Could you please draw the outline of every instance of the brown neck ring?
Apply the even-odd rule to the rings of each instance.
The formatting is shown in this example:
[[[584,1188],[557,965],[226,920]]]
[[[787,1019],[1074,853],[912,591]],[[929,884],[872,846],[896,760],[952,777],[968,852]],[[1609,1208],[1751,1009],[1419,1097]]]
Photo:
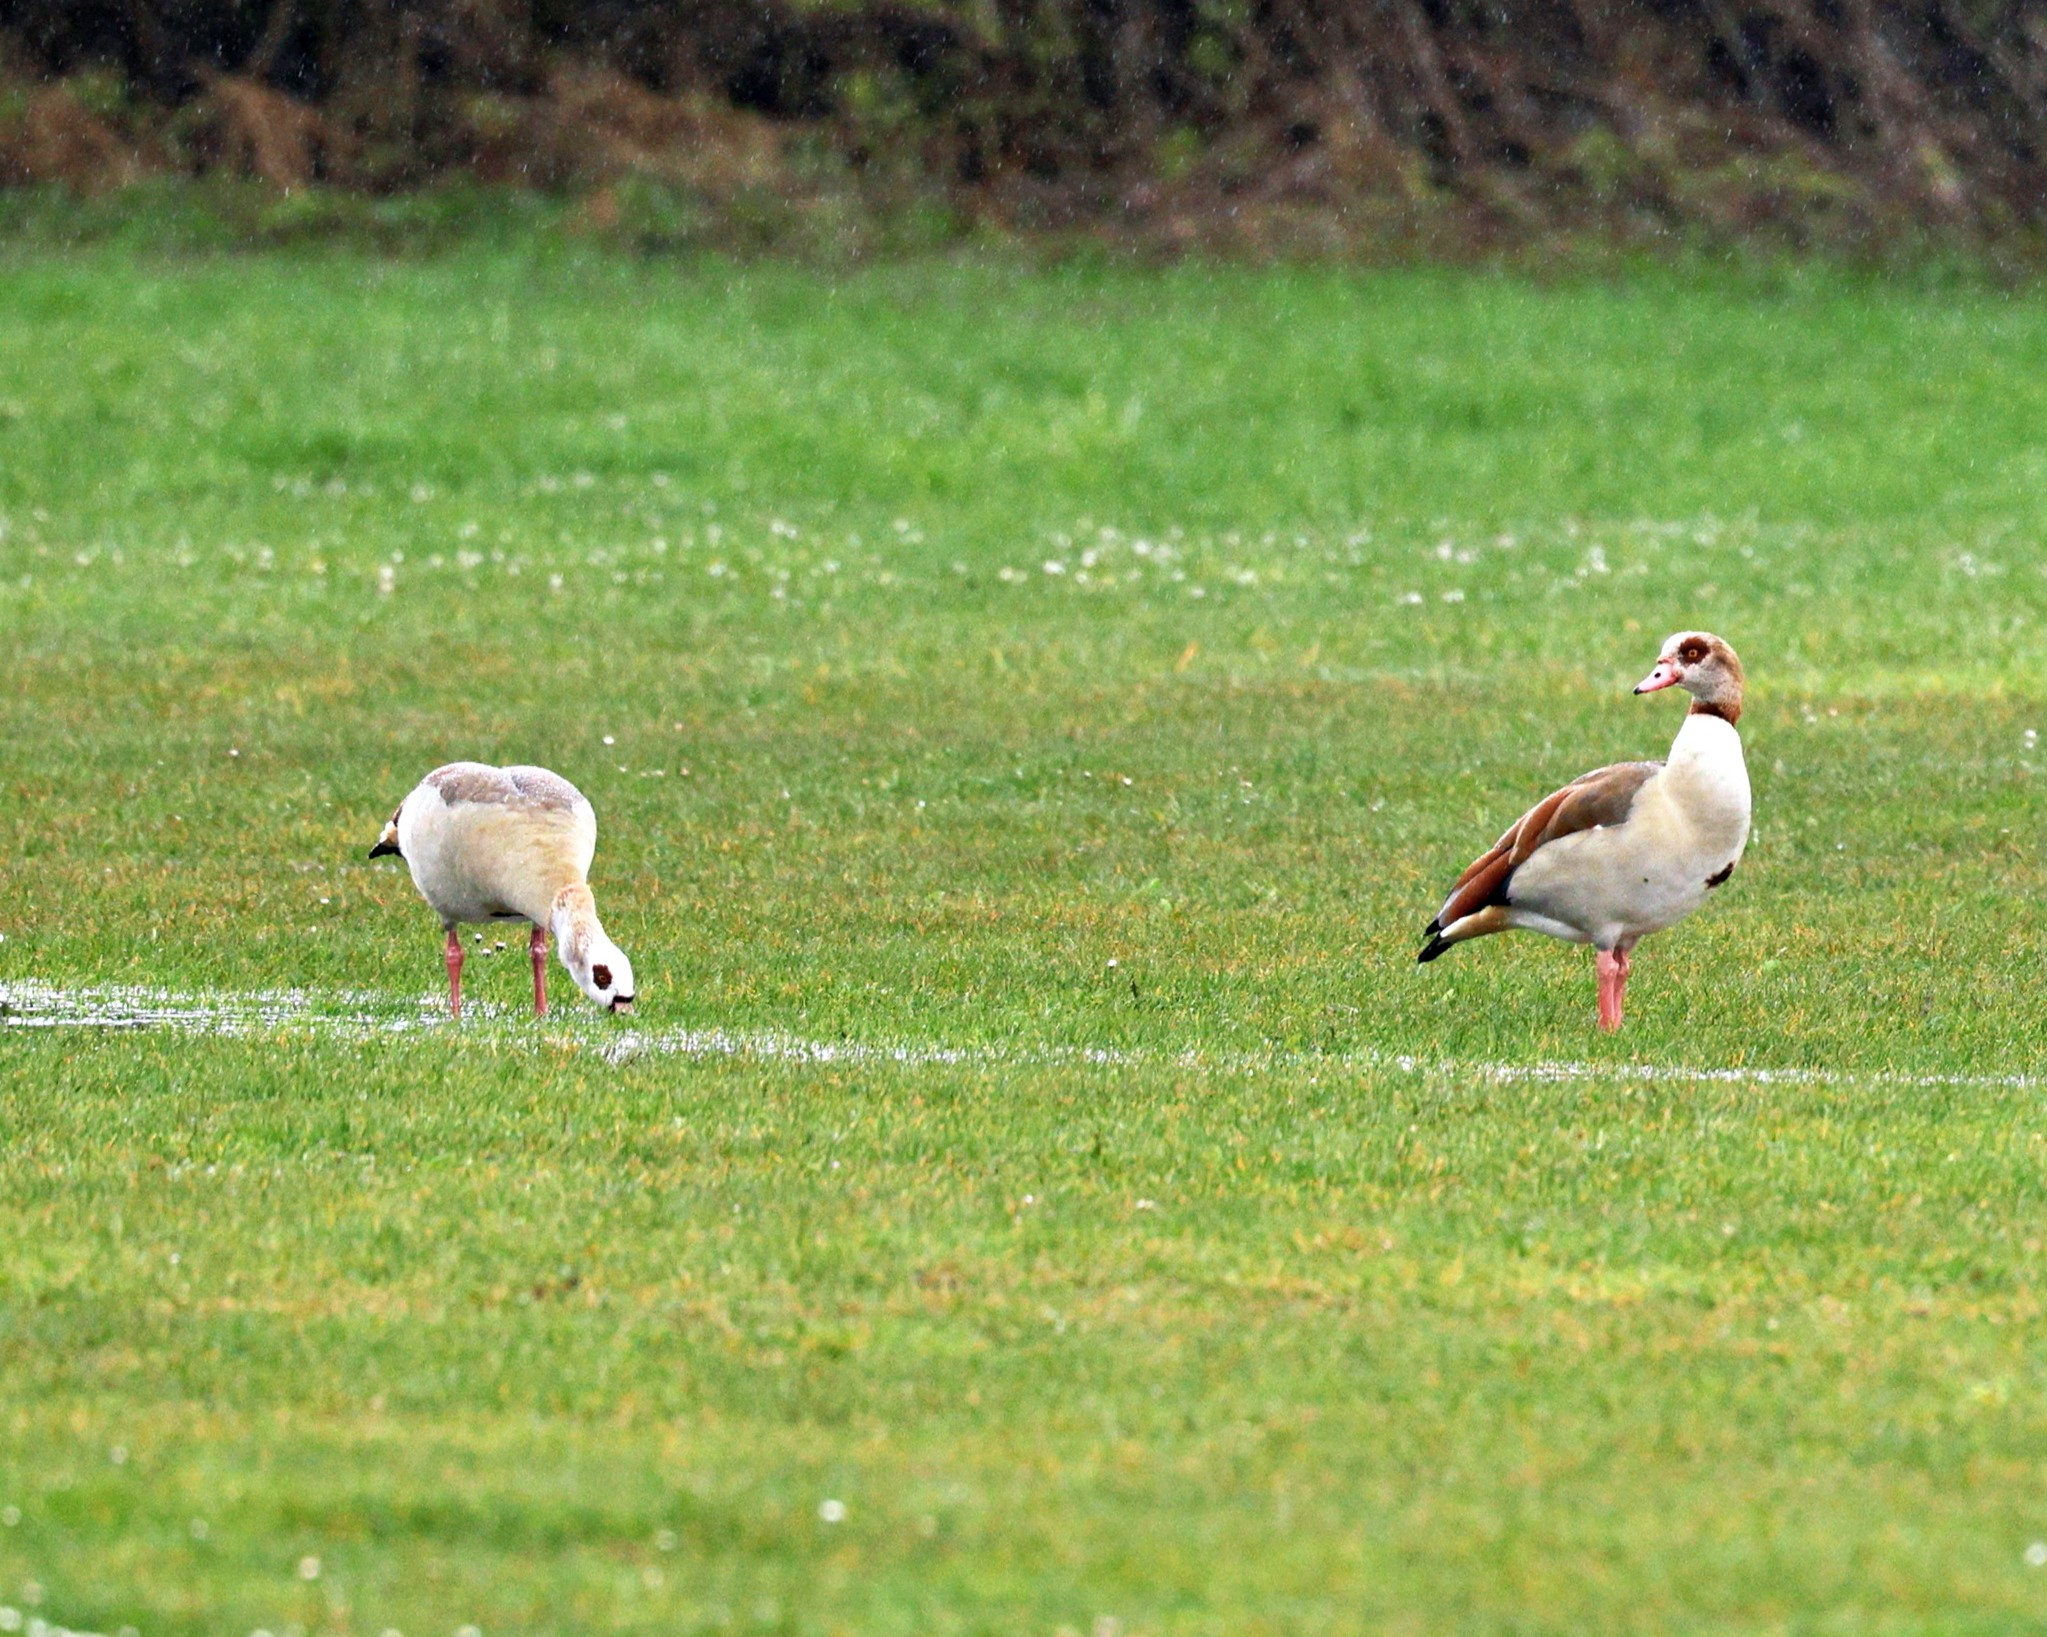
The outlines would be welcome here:
[[[1737,724],[1742,708],[1740,704],[1696,699],[1689,706],[1688,715],[1717,717],[1732,725]]]

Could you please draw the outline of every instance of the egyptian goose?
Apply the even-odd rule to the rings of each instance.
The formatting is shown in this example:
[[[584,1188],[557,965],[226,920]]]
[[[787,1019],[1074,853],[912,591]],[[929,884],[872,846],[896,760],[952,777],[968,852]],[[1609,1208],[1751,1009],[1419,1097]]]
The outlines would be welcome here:
[[[1650,675],[1633,690],[1639,695],[1681,685],[1693,698],[1666,762],[1623,763],[1588,773],[1538,803],[1463,873],[1428,930],[1418,961],[1431,962],[1456,942],[1520,928],[1595,947],[1599,1024],[1608,1032],[1620,1027],[1632,948],[1642,937],[1675,924],[1698,908],[1711,890],[1727,882],[1742,854],[1750,826],[1751,792],[1736,724],[1742,709],[1743,669],[1730,645],[1708,632],[1683,632],[1668,638]]]
[[[457,928],[462,924],[522,919],[533,924],[530,942],[536,1016],[547,1014],[545,978],[549,929],[556,938],[562,963],[588,998],[614,1012],[631,1013],[636,993],[631,963],[603,931],[586,877],[595,850],[596,822],[591,803],[569,782],[544,768],[455,762],[431,771],[397,808],[368,857],[399,855],[408,865],[414,884],[444,923],[451,1013],[460,1018],[463,953]]]

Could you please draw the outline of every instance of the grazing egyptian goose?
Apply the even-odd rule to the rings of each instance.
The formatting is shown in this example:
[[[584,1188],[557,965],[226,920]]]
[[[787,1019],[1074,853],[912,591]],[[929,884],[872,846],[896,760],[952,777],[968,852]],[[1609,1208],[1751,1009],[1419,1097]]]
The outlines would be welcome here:
[[[569,782],[544,768],[455,762],[431,771],[397,808],[368,857],[399,855],[407,862],[414,884],[445,925],[451,1013],[460,1018],[463,955],[458,926],[496,920],[524,920],[533,924],[530,944],[536,1016],[547,1012],[545,981],[548,933],[553,930],[562,963],[588,998],[614,1012],[631,1013],[636,994],[631,963],[603,931],[586,877],[596,846],[596,819],[590,802]]]
[[[1586,774],[1538,803],[1463,873],[1427,932],[1418,961],[1431,962],[1455,943],[1516,928],[1595,947],[1600,1027],[1611,1032],[1621,1025],[1631,950],[1640,939],[1684,919],[1730,877],[1743,852],[1750,825],[1751,792],[1736,724],[1742,709],[1743,669],[1730,645],[1708,632],[1683,632],[1668,638],[1651,673],[1633,691],[1639,695],[1681,685],[1693,698],[1666,762],[1626,762]]]

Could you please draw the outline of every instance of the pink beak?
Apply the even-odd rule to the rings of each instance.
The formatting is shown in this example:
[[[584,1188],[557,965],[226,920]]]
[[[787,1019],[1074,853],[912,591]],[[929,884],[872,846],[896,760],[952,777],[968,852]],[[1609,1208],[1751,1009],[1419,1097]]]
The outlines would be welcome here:
[[[1638,695],[1661,690],[1681,681],[1682,673],[1675,662],[1660,658],[1653,670],[1633,691]]]

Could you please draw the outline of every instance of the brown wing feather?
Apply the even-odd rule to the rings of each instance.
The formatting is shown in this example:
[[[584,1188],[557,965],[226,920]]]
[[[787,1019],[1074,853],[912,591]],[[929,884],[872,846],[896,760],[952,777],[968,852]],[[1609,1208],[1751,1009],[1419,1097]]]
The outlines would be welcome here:
[[[582,797],[572,784],[547,769],[529,766],[496,767],[472,762],[457,762],[440,767],[427,775],[425,782],[437,791],[446,805],[477,803],[565,811],[574,809]]]
[[[1661,762],[1620,763],[1590,772],[1539,801],[1461,874],[1431,929],[1432,933],[1488,906],[1505,902],[1511,875],[1541,847],[1564,836],[1625,821],[1640,789],[1663,768]]]

